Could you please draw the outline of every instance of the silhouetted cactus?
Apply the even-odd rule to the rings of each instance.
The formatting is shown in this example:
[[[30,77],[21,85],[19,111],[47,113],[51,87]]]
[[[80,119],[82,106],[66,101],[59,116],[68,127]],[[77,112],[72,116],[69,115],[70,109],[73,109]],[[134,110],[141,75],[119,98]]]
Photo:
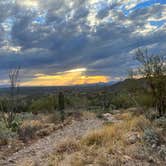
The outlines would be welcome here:
[[[59,92],[58,99],[58,110],[60,111],[61,119],[62,123],[64,120],[65,115],[63,114],[65,114],[64,111],[65,105],[65,101],[63,92]]]

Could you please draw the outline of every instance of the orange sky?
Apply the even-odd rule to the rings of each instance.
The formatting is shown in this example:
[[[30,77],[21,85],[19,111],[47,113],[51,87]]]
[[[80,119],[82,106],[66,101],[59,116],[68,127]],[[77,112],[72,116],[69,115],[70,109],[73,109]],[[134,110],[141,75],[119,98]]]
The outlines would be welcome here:
[[[103,75],[87,76],[86,73],[86,68],[76,68],[78,69],[74,69],[63,72],[55,73],[55,75],[47,75],[40,73],[36,74],[34,79],[33,79],[30,81],[25,82],[21,83],[21,86],[59,86],[74,85],[89,84],[103,82],[108,82],[109,80],[109,78],[108,77]]]

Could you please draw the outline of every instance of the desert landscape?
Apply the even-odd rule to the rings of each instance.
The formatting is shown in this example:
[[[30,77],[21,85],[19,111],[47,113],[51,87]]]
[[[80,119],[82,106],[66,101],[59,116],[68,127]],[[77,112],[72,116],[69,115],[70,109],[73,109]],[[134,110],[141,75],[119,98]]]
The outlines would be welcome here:
[[[0,0],[0,166],[166,166],[166,161],[166,0],[42,0]]]

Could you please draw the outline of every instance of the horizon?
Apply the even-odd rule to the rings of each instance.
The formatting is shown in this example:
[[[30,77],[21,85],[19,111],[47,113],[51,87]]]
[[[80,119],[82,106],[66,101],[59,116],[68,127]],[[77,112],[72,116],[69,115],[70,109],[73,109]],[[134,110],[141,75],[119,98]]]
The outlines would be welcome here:
[[[72,0],[50,0],[46,1],[40,0],[7,0],[5,1],[0,1],[0,55],[1,59],[0,64],[0,86],[8,86],[9,82],[8,74],[10,70],[21,66],[19,82],[21,87],[70,86],[118,82],[127,78],[128,70],[137,68],[139,64],[134,58],[137,48],[147,48],[150,53],[162,55],[166,53],[166,1],[162,0]]]
[[[17,87],[15,88],[40,88],[59,87],[57,88],[62,87],[84,87],[99,86],[111,86],[117,84],[117,83],[125,81],[126,80],[122,80],[118,81],[115,81],[105,82],[89,83],[80,84],[64,85],[20,85]],[[9,84],[5,84],[7,85],[0,85],[0,89],[4,89],[5,88],[10,89],[11,87],[11,85]]]

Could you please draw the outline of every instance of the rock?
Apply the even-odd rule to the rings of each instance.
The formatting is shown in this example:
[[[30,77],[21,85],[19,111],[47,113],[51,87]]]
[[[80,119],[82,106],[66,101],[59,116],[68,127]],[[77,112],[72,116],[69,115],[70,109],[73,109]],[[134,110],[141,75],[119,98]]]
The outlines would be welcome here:
[[[128,161],[131,160],[133,159],[129,156],[127,155],[124,155],[123,158]]]
[[[158,146],[155,144],[153,144],[152,147],[154,149]]]
[[[140,136],[139,133],[135,132],[131,132],[127,133],[125,137],[126,137],[126,142],[129,144],[134,144],[138,141],[140,140]]]
[[[103,117],[106,121],[116,123],[114,122],[118,122],[118,120],[110,113],[105,113],[104,115],[103,113]]]
[[[148,160],[149,160],[150,163],[154,163],[155,161],[155,160],[151,155]]]

